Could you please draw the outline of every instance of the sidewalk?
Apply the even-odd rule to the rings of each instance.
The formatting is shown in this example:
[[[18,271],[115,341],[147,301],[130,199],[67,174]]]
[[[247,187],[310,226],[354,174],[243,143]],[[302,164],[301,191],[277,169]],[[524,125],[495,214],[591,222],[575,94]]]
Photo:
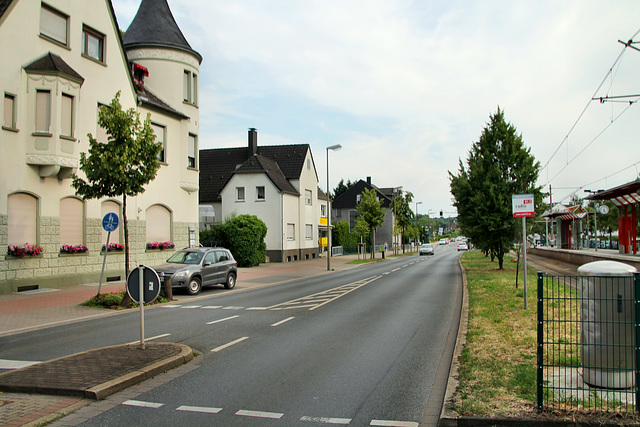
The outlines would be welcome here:
[[[91,403],[92,399],[101,399],[168,370],[191,361],[193,357],[191,349],[184,345],[169,343],[148,343],[143,351],[139,345],[124,344],[97,349],[13,370],[0,374],[0,425],[15,426],[31,425],[36,426],[63,416]],[[78,306],[97,293],[97,286],[79,285],[59,288],[0,295],[0,337],[65,324],[82,321],[90,318],[112,316],[122,312]],[[357,254],[330,258],[331,271],[327,270],[327,257],[288,263],[270,263],[251,268],[239,268],[237,285],[234,290],[224,291],[225,295],[303,278],[321,275],[353,268],[358,265],[347,263],[357,259]],[[126,289],[124,281],[102,284],[101,293],[114,292]],[[177,301],[215,295],[205,290],[202,296],[173,295]]]

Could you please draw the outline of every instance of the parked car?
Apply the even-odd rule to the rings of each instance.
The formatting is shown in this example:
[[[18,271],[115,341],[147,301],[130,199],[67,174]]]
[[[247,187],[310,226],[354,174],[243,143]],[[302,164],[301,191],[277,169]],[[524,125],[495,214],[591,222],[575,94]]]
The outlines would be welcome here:
[[[460,242],[459,244],[458,242],[457,249],[459,251],[468,251],[469,249],[469,247],[467,243],[465,242]]]
[[[222,248],[199,248],[185,248],[174,253],[166,262],[154,268],[158,274],[162,287],[166,280],[170,281],[172,288],[186,288],[188,293],[194,295],[199,293],[203,286],[218,284],[223,284],[226,289],[231,289],[235,287],[237,276],[237,263],[228,249]]]
[[[445,239],[440,239],[439,241],[439,245],[445,245],[449,242]]]
[[[427,243],[422,245],[421,246],[419,250],[419,255],[434,255],[434,249],[432,245]]]

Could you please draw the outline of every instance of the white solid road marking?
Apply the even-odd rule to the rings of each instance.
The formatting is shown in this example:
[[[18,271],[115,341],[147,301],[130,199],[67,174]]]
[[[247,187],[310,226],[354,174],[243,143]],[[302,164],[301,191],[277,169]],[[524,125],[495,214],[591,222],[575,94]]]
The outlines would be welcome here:
[[[235,415],[261,418],[279,419],[285,414],[281,413],[265,412],[259,411],[243,410],[241,410],[235,413],[237,414]]]
[[[205,323],[208,325],[214,324],[217,323],[222,322],[236,318],[240,317],[238,316],[240,315],[237,315],[233,316],[217,320]]]
[[[222,350],[232,346],[245,340],[249,338],[250,337],[243,337],[236,340],[216,348],[212,349],[211,352],[218,352]]]
[[[333,424],[346,425],[350,423],[352,419],[348,418],[339,418],[321,417],[317,417],[303,416],[300,420],[302,421],[318,423],[329,424]]]
[[[36,361],[28,361],[12,360],[0,359],[0,369],[19,369],[25,367],[30,366],[41,363],[42,362]]]
[[[170,333],[167,333],[159,335],[153,337],[145,338],[145,342],[165,337],[171,335]],[[131,342],[130,342],[124,345],[132,345],[137,344],[141,341],[139,340]]]
[[[388,427],[418,427],[420,423],[414,422],[391,421],[385,420],[372,420],[370,424],[371,426]]]
[[[295,317],[290,317],[288,318],[273,324],[270,326],[274,327],[278,326],[287,322],[291,320],[295,319]]]
[[[139,407],[153,408],[156,409],[161,407],[165,404],[159,403],[147,402],[143,401],[133,400],[128,400],[124,402],[123,401],[123,405]]]
[[[196,412],[203,413],[212,413],[216,414],[220,412],[223,408],[208,407],[190,406],[184,406],[184,405],[177,408],[178,411]]]

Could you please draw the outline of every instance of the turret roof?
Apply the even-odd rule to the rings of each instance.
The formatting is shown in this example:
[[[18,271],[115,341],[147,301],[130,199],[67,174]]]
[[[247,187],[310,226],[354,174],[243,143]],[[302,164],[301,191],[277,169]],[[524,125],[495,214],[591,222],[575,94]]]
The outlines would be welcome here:
[[[199,53],[192,49],[177,24],[169,7],[167,0],[142,0],[139,8],[132,22],[123,37],[123,42],[125,49],[129,49],[133,47],[150,46],[167,47],[186,51],[196,56],[199,62],[202,62],[202,57]]]

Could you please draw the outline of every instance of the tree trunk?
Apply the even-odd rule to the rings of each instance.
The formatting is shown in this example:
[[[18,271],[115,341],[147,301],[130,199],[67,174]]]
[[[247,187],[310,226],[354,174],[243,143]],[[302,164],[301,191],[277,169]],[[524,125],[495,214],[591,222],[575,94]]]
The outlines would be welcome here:
[[[129,272],[129,253],[128,230],[127,212],[126,203],[126,193],[123,196],[123,219],[122,224],[124,228],[125,250],[125,281],[128,276]],[[122,307],[127,308],[132,300],[127,292],[126,292],[120,305]]]

